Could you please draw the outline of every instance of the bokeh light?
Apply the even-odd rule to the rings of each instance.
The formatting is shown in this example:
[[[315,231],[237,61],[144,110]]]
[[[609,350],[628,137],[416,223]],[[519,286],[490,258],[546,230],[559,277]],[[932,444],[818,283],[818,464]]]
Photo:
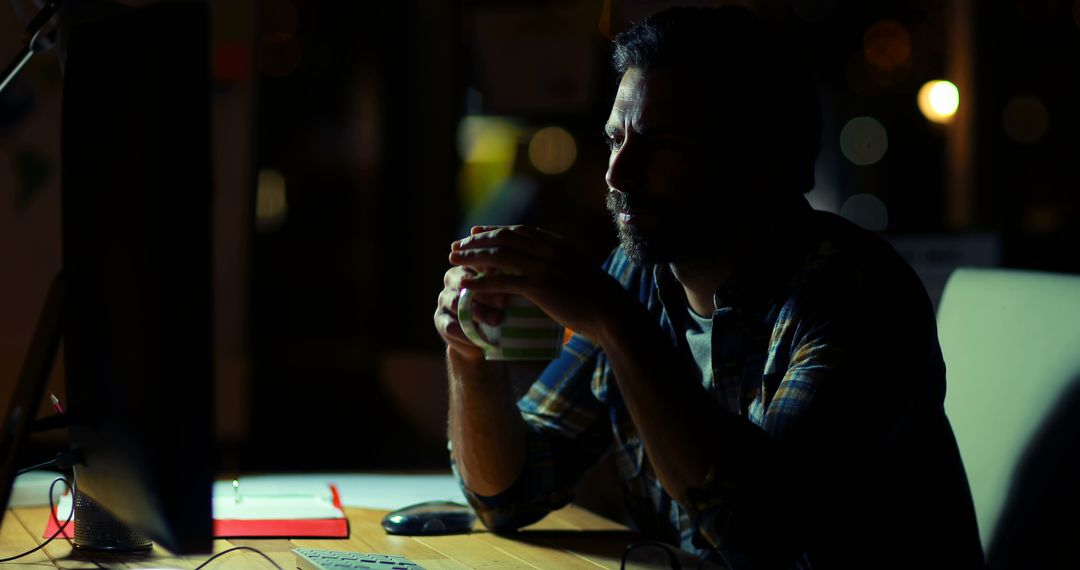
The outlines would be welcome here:
[[[1032,96],[1017,96],[1010,99],[1004,107],[1002,115],[1002,125],[1007,135],[1014,141],[1020,144],[1030,145],[1039,142],[1045,135],[1049,127],[1049,114],[1047,108],[1039,98]]]
[[[841,151],[848,160],[857,165],[871,165],[880,161],[888,149],[888,139],[885,127],[878,121],[871,117],[856,117],[847,122],[842,129],[840,135],[840,143]]]
[[[888,215],[887,208],[881,200],[872,194],[861,193],[850,196],[841,207],[839,214],[843,217],[865,229],[872,231],[884,231],[888,225]]]
[[[943,80],[934,80],[926,83],[920,88],[917,97],[917,104],[923,115],[930,121],[944,124],[952,121],[958,109],[960,100],[959,91],[953,83]]]
[[[569,169],[576,159],[577,151],[574,137],[566,130],[560,127],[553,126],[540,129],[532,137],[529,143],[528,150],[529,158],[534,167],[539,171],[549,175],[562,173]]]
[[[490,116],[472,115],[463,118],[458,127],[458,150],[463,161],[459,177],[459,186],[466,209],[473,208],[489,199],[498,188],[508,180],[513,172],[520,136],[520,128],[508,119]]]
[[[512,163],[515,157],[519,133],[518,127],[511,121],[505,118],[479,115],[469,115],[462,118],[458,126],[457,139],[457,149],[460,157],[464,162],[481,163]]]
[[[258,174],[256,194],[255,222],[257,230],[262,232],[275,230],[283,224],[287,216],[288,206],[285,177],[278,171],[271,169],[261,169]]]
[[[871,25],[864,34],[863,41],[863,53],[866,60],[872,66],[881,70],[890,72],[910,65],[911,55],[911,34],[903,25],[894,20],[881,20]]]

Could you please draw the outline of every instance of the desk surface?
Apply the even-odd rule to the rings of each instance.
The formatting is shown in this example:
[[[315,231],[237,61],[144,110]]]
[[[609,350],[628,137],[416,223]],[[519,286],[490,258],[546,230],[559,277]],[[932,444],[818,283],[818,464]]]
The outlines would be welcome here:
[[[406,556],[427,569],[502,568],[581,569],[618,568],[623,549],[637,538],[623,526],[578,507],[570,506],[550,515],[512,538],[497,536],[478,526],[472,534],[435,537],[406,537],[387,535],[378,524],[387,511],[346,508],[352,535],[347,539],[222,539],[214,541],[214,553],[236,546],[251,546],[266,553],[283,568],[295,569],[295,559],[290,549],[297,546],[332,550],[373,552]],[[67,540],[58,539],[36,553],[3,566],[12,569],[167,568],[194,569],[209,556],[175,557],[158,547],[146,557],[96,555],[92,558],[73,552]],[[42,507],[9,509],[5,514],[0,533],[0,558],[31,549],[40,543],[49,509]],[[225,555],[207,566],[207,570],[224,569],[267,569],[273,566],[253,552],[239,551]],[[634,568],[668,568],[660,556],[650,556],[651,548],[639,553],[656,563],[635,564]],[[694,568],[695,560],[689,553],[679,552],[684,567]]]

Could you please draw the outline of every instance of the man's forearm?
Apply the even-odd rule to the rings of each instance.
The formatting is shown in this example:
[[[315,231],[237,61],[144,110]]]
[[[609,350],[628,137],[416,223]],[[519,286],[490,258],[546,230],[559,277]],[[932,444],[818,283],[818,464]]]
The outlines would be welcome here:
[[[448,365],[450,408],[449,412],[449,435],[456,464],[465,484],[471,491],[484,496],[494,496],[510,487],[518,477],[523,469],[526,453],[526,427],[517,408],[512,388],[503,367],[484,361],[465,358],[452,349],[448,349]]]
[[[711,469],[716,477],[730,481],[742,479],[748,474],[736,471],[761,465],[757,458],[770,452],[772,442],[763,430],[721,407],[702,385],[695,381],[696,375],[688,362],[679,357],[666,336],[641,305],[620,312],[605,330],[604,338],[598,339],[612,367],[619,389],[641,437],[651,464],[661,483],[671,496],[682,502],[687,490],[699,488],[704,484]],[[722,449],[723,455],[735,460],[718,464]]]

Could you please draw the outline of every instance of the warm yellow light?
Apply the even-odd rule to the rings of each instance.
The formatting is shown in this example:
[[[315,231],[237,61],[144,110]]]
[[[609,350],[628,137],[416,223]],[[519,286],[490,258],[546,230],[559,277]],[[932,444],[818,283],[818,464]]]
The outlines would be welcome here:
[[[925,83],[919,91],[917,99],[919,108],[925,117],[931,121],[938,123],[949,123],[956,113],[959,105],[959,93],[957,88],[953,83],[943,80],[936,80]]]
[[[287,216],[288,208],[285,177],[279,172],[272,169],[259,170],[256,194],[255,215],[256,228],[260,231],[271,231],[281,226]]]
[[[511,166],[515,159],[518,144],[519,130],[513,122],[499,117],[479,116],[465,116],[459,125],[458,146],[465,163],[497,163]]]
[[[563,128],[554,126],[541,129],[534,134],[530,141],[528,150],[530,160],[536,169],[545,174],[559,174],[568,170],[576,158],[576,144],[572,135]]]
[[[492,198],[502,185],[512,176],[521,134],[518,126],[508,119],[490,116],[471,115],[463,118],[458,127],[458,149],[463,161],[459,176],[459,186],[466,209],[470,210]]]

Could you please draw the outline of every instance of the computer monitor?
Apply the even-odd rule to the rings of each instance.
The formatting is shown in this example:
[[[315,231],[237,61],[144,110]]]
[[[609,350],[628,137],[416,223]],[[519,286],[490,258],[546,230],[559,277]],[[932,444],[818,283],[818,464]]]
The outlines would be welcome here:
[[[212,290],[209,7],[203,1],[131,7],[115,7],[66,30],[62,114],[61,159],[63,273],[68,293],[63,329],[63,348],[71,447],[83,453],[85,461],[74,468],[77,487],[115,517],[178,555],[211,551],[211,492],[214,472]]]

